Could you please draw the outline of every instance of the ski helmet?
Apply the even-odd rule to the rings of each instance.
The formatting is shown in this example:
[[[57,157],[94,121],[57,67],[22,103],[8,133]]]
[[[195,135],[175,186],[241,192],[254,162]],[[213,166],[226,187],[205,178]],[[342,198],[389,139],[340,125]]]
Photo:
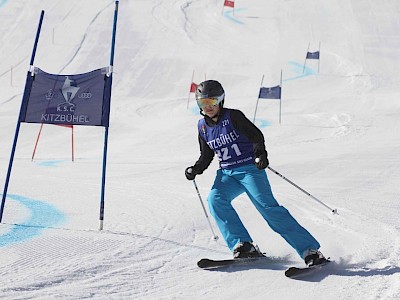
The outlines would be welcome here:
[[[212,80],[206,80],[198,85],[196,89],[195,94],[196,100],[199,107],[201,109],[203,108],[201,103],[201,99],[206,99],[215,98],[216,102],[214,105],[218,105],[222,108],[224,103],[224,99],[225,95],[224,90],[222,86],[218,81]]]

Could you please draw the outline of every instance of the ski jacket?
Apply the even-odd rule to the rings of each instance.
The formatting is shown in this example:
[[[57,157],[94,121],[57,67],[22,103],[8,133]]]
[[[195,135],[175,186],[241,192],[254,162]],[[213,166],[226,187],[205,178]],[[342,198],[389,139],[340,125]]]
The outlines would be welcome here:
[[[245,116],[240,110],[223,108],[218,118],[217,123],[207,116],[198,121],[198,137],[200,148],[200,157],[193,167],[196,174],[202,174],[204,170],[208,168],[212,161],[215,154],[218,156],[220,168],[225,169],[231,169],[248,164],[254,164],[254,159],[264,153],[266,154],[264,137],[261,131],[249,120]]]

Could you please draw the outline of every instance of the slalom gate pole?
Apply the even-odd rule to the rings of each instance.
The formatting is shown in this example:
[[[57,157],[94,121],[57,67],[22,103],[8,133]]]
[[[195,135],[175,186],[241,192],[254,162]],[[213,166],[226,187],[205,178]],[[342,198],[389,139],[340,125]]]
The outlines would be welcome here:
[[[218,240],[218,236],[216,236],[214,232],[210,221],[207,213],[201,196],[197,185],[195,180],[193,178],[193,182],[199,198],[201,204],[206,218],[210,227],[212,234],[212,239],[214,240]]]
[[[99,230],[103,230],[104,217],[105,201],[105,194],[106,172],[106,167],[108,144],[108,138],[109,128],[108,123],[105,127],[104,144],[103,157],[102,178],[100,206],[100,212],[99,219],[100,223]],[[110,81],[110,90],[112,83],[113,67],[114,63],[114,54],[115,48],[116,34],[118,14],[119,0],[116,0],[115,3],[114,18],[113,22],[112,37],[111,48],[110,61],[109,74],[105,75],[108,76]]]
[[[41,125],[36,141],[32,155],[31,160],[32,162],[34,159],[34,157],[36,152],[37,146],[39,141],[43,126],[43,123],[41,123]]]
[[[9,182],[11,175],[12,167],[16,149],[20,129],[21,119],[26,98],[29,97],[30,90],[33,79],[34,66],[33,65],[38,43],[42,25],[45,11],[42,9],[41,13],[38,26],[34,44],[30,61],[30,66],[29,70],[27,74],[27,78],[20,110],[18,120],[16,127],[12,149],[11,151],[9,163],[5,182],[0,209],[0,224],[2,220],[8,188]]]
[[[303,67],[303,75],[304,73],[307,59],[307,55],[310,47],[310,42],[309,42],[306,54],[306,56]]]
[[[275,170],[268,166],[267,168],[277,175],[291,184],[316,201],[322,205],[327,208],[334,214],[338,214],[337,209],[333,209],[306,191],[293,182],[288,179]]]
[[[253,118],[253,124],[255,124],[255,121],[257,110],[260,97],[260,93],[259,93],[256,104],[256,106]],[[260,90],[262,87],[264,78],[264,74],[263,74],[260,86]]]
[[[193,70],[192,77],[191,81],[189,94],[187,104],[187,109],[189,108],[189,104],[191,92],[191,88],[193,83],[194,75],[195,70]]]
[[[72,150],[71,148],[72,152],[71,151],[72,158],[72,162],[74,162],[74,128],[72,124],[71,127],[71,146]]]
[[[279,116],[279,124],[281,124],[282,107],[282,75],[283,77],[282,73],[283,73],[281,68],[280,88],[280,95],[279,99],[280,103]]]

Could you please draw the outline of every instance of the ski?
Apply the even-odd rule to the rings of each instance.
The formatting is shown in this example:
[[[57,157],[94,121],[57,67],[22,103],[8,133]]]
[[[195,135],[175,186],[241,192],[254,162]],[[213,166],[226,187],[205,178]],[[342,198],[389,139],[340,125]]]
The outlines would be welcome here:
[[[329,260],[327,260],[327,261],[321,264],[313,266],[307,267],[292,267],[288,268],[285,272],[285,276],[291,278],[297,278],[305,276],[315,272],[321,269],[325,266],[331,261]]]
[[[202,259],[197,262],[198,267],[199,267],[203,269],[212,269],[226,267],[236,265],[244,265],[260,263],[264,263],[273,262],[274,260],[273,258],[264,256],[265,257],[243,258],[230,259],[220,260],[216,260],[205,258]]]

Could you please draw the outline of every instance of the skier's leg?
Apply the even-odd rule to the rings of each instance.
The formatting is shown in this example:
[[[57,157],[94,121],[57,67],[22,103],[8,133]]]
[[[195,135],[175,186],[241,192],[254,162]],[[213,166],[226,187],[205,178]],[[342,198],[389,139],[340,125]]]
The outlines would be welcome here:
[[[298,254],[302,257],[304,252],[309,249],[319,249],[320,245],[316,239],[303,227],[297,222],[287,209],[282,206],[280,206],[274,197],[265,170],[259,170],[253,165],[244,166],[248,170],[240,177],[240,181],[244,187],[247,194],[257,209],[273,230],[279,234],[295,249]]]
[[[231,203],[233,199],[244,192],[244,190],[238,182],[228,174],[232,171],[219,169],[217,173],[213,186],[209,194],[208,199],[209,208],[212,216],[213,216],[219,228],[222,235],[231,251],[232,251],[237,243],[240,242],[252,241],[250,236],[240,219],[237,213]]]

